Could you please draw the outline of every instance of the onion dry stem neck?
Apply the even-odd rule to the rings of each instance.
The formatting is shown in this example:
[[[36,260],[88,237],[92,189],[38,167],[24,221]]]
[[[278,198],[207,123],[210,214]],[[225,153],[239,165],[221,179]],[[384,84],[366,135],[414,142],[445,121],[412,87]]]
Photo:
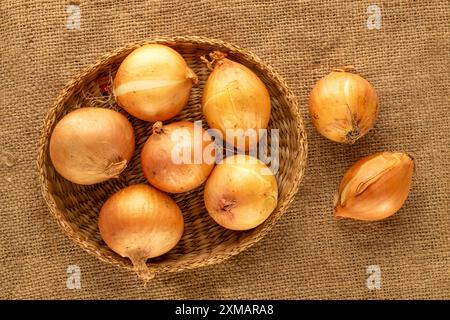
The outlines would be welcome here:
[[[163,127],[163,123],[160,121],[158,121],[154,123],[152,127],[152,133],[155,134],[160,134],[164,132]]]
[[[199,81],[198,77],[197,76],[192,70],[193,69],[187,68],[187,79],[191,80],[194,85],[197,85]]]
[[[134,254],[136,255],[130,255],[130,259],[133,265],[134,270],[138,275],[144,282],[146,284],[155,277],[156,273],[156,272],[148,268],[147,264],[146,263],[146,259],[139,256],[140,255]]]
[[[345,66],[333,68],[332,71],[337,72],[352,72],[356,71],[356,68],[354,66],[348,65],[350,66]]]
[[[353,125],[352,130],[347,133],[346,138],[348,143],[350,144],[354,144],[360,137],[361,132],[358,126],[359,125]]]
[[[214,51],[208,54],[209,58],[209,60],[205,54],[205,56],[201,56],[201,60],[205,62],[209,70],[211,71],[214,69],[214,65],[215,65],[222,62],[227,56],[227,54],[223,52],[219,51]]]
[[[220,203],[220,207],[221,211],[223,211],[230,212],[236,205],[236,200],[232,200],[224,199],[222,198]]]
[[[112,178],[118,178],[121,172],[126,169],[127,163],[128,163],[126,159],[124,159],[117,162],[110,163],[107,167],[106,166],[105,173],[106,175]]]

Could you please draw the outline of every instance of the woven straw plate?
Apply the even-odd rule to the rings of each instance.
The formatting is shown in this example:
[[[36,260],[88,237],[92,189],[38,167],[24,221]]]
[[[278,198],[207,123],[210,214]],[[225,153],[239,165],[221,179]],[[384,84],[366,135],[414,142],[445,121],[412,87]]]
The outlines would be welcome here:
[[[199,85],[193,87],[188,105],[183,110],[179,116],[166,122],[185,120],[203,120],[200,104],[204,84],[209,74],[207,67],[200,57],[215,50],[226,52],[229,58],[245,65],[254,71],[267,86],[271,96],[272,110],[269,127],[279,129],[279,168],[276,176],[279,187],[279,202],[277,208],[265,222],[257,228],[244,232],[238,232],[225,229],[214,222],[207,213],[203,201],[203,186],[189,192],[172,196],[183,211],[185,223],[184,235],[176,247],[162,256],[148,261],[148,267],[154,272],[174,272],[218,263],[246,249],[261,239],[272,227],[292,202],[304,173],[306,163],[307,145],[305,130],[299,113],[297,99],[277,73],[253,54],[236,46],[223,41],[197,37],[174,37],[141,41],[124,47],[105,56],[69,82],[59,96],[55,104],[49,111],[45,121],[40,141],[38,159],[38,172],[43,196],[49,208],[66,234],[84,249],[101,260],[126,269],[132,269],[131,262],[110,250],[102,240],[98,228],[98,213],[106,199],[121,188],[136,183],[147,183],[140,168],[140,152],[151,131],[151,124],[132,117],[119,108],[112,97],[101,90],[102,84],[110,82],[123,59],[131,52],[143,44],[156,43],[168,45],[183,55],[189,66],[199,76]],[[48,150],[50,137],[56,123],[65,115],[74,109],[88,106],[111,108],[125,114],[133,125],[136,137],[136,150],[129,165],[119,178],[91,186],[76,185],[66,180],[56,173],[50,159]]]

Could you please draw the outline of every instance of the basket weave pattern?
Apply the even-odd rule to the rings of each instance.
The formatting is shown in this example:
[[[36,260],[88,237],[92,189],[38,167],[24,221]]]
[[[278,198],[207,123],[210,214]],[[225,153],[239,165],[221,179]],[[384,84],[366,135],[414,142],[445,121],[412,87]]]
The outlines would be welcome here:
[[[215,40],[198,37],[177,37],[146,40],[128,45],[105,56],[70,81],[63,90],[54,105],[47,114],[39,145],[38,164],[38,173],[43,195],[49,208],[66,234],[84,249],[101,260],[123,268],[132,269],[131,262],[110,250],[102,240],[98,230],[98,214],[103,203],[115,192],[129,185],[137,183],[146,183],[140,164],[140,154],[143,146],[151,132],[152,123],[142,121],[129,115],[118,106],[111,95],[103,95],[99,88],[99,79],[112,79],[118,67],[124,58],[136,48],[149,43],[158,43],[170,46],[180,53],[199,78],[199,84],[193,87],[188,104],[178,116],[166,122],[185,120],[191,121],[202,120],[206,126],[201,110],[201,99],[204,85],[209,74],[207,67],[200,57],[215,50],[226,52],[230,59],[242,63],[254,71],[266,85],[271,95],[272,110],[269,128],[279,129],[279,168],[276,176],[279,188],[279,201],[276,209],[266,221],[257,228],[244,232],[237,232],[225,229],[214,222],[205,209],[203,201],[203,186],[189,192],[172,196],[183,212],[185,223],[184,235],[176,247],[164,255],[148,261],[149,268],[155,272],[172,272],[195,268],[220,262],[244,250],[261,239],[287,209],[296,194],[306,166],[307,146],[306,134],[295,97],[278,74],[253,54],[238,47],[220,40]],[[136,150],[128,166],[118,179],[113,179],[99,184],[88,186],[76,185],[64,179],[55,171],[48,153],[49,140],[56,123],[69,112],[77,108],[90,106],[110,108],[125,114],[134,127],[136,139]]]

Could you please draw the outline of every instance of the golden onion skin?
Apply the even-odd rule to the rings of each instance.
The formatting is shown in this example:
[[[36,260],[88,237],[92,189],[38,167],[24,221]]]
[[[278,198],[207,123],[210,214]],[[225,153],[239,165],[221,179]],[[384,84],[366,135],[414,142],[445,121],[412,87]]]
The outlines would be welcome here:
[[[251,139],[245,136],[245,131],[249,129],[255,130],[256,136],[256,143],[259,139],[258,129],[267,129],[270,117],[271,107],[270,95],[265,85],[254,72],[243,65],[228,59],[224,57],[225,55],[219,52],[215,52],[211,55],[217,59],[213,61],[213,69],[206,82],[202,99],[202,109],[209,126],[220,131],[227,142],[234,145],[234,147],[238,147],[238,139],[242,139],[245,145],[242,149],[247,149],[254,147],[251,143]],[[226,129],[232,130],[232,135],[226,135]],[[243,132],[238,132],[240,128]]]
[[[373,86],[366,80],[358,75],[338,69],[319,80],[312,90],[309,101],[309,110],[312,121],[319,133],[330,140],[337,142],[351,144],[363,136],[374,126],[379,109],[378,96]]]
[[[57,172],[71,182],[84,185],[96,184],[118,176],[126,167],[131,158],[134,151],[135,141],[133,127],[124,115],[112,110],[101,108],[80,108],[70,113],[61,119],[54,128],[50,141],[49,150],[50,157]]]
[[[142,184],[128,186],[120,190],[109,198],[102,207],[99,216],[99,229],[102,237],[108,247],[123,257],[130,258],[136,270],[144,278],[148,276],[146,260],[152,258],[160,256],[174,248],[181,238],[184,230],[184,221],[180,208],[168,195],[150,186]]]
[[[220,225],[228,229],[235,230],[248,230],[256,227],[264,222],[270,215],[276,207],[278,199],[278,188],[275,176],[271,173],[269,168],[261,161],[247,155],[235,155],[226,158],[216,166],[205,184],[204,199],[206,208],[211,217]]]
[[[136,49],[123,60],[114,78],[113,91],[117,103],[129,113],[137,118],[148,121],[162,121],[170,119],[179,113],[188,102],[189,97],[192,86],[197,82],[197,78],[193,71],[189,68],[181,55],[170,47],[158,44],[149,44]]]
[[[412,158],[408,155],[404,153],[394,152],[382,152],[362,158],[358,161],[347,171],[342,180],[339,188],[337,202],[335,206],[334,211],[336,217],[358,219],[356,220],[373,221],[381,220],[393,215],[402,207],[408,196],[412,182],[412,177],[414,169],[414,163]]]
[[[195,127],[194,123],[188,121],[172,122],[166,126],[161,123],[155,124],[153,132],[145,144],[141,154],[141,165],[146,179],[154,186],[163,191],[173,193],[180,193],[189,191],[199,186],[205,182],[214,167],[215,154],[214,143],[212,139],[203,128],[199,127],[199,135],[194,134]],[[183,150],[189,150],[190,163],[175,163],[172,159],[172,153],[177,146],[183,146]],[[212,150],[211,155],[212,161],[202,158],[206,148]],[[200,163],[195,163],[195,151],[201,156]],[[156,129],[155,125],[159,125]]]

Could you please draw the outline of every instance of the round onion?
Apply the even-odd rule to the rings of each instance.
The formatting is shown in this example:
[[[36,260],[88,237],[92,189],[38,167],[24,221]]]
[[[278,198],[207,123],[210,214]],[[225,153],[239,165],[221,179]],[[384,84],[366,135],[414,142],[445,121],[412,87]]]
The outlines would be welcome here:
[[[206,183],[204,193],[204,199],[206,208],[210,215],[217,223],[226,228],[234,230],[247,230],[256,227],[265,221],[276,207],[278,199],[278,189],[276,179],[268,167],[261,161],[253,157],[246,155],[235,155],[226,158],[216,166]]]
[[[310,96],[309,109],[312,120],[319,133],[332,141],[352,144],[367,133],[374,125],[379,108],[377,95],[373,86],[363,78],[358,75],[347,72],[349,66],[335,70],[317,82],[312,91]]]
[[[201,185],[207,178],[213,169],[215,160],[214,156],[215,154],[214,144],[209,134],[199,125],[186,121],[176,122],[163,126],[161,122],[157,122],[153,127],[153,133],[149,138],[145,144],[141,154],[141,163],[144,174],[148,181],[159,189],[171,193],[179,193],[191,190]]]
[[[255,147],[259,139],[259,129],[266,129],[270,118],[271,106],[270,96],[266,87],[256,74],[242,64],[233,61],[225,58],[226,55],[220,52],[213,52],[211,56],[213,60],[209,65],[213,69],[205,85],[202,101],[203,112],[210,127],[220,130],[225,140],[240,150],[247,150]]]
[[[168,120],[178,114],[187,103],[193,83],[197,83],[197,78],[193,71],[188,67],[184,59],[179,53],[167,46],[156,44],[149,44],[141,47],[135,50],[124,59],[119,68],[114,79],[113,92],[117,102],[123,108],[132,115],[140,119],[148,121]]]
[[[177,204],[167,195],[148,185],[138,184],[124,188],[113,195],[104,203],[99,215],[99,231],[107,246],[123,257],[129,258],[132,262],[137,273],[144,278],[149,278],[153,276],[146,264],[147,260],[161,255],[172,249],[182,237],[184,226],[183,216]]]
[[[52,162],[57,172],[69,181],[79,184],[88,185],[102,182],[112,178],[116,178],[125,169],[133,154],[135,141],[132,126],[125,116],[115,111],[102,108],[81,108],[70,113],[58,122],[53,131],[50,141],[49,151]]]

